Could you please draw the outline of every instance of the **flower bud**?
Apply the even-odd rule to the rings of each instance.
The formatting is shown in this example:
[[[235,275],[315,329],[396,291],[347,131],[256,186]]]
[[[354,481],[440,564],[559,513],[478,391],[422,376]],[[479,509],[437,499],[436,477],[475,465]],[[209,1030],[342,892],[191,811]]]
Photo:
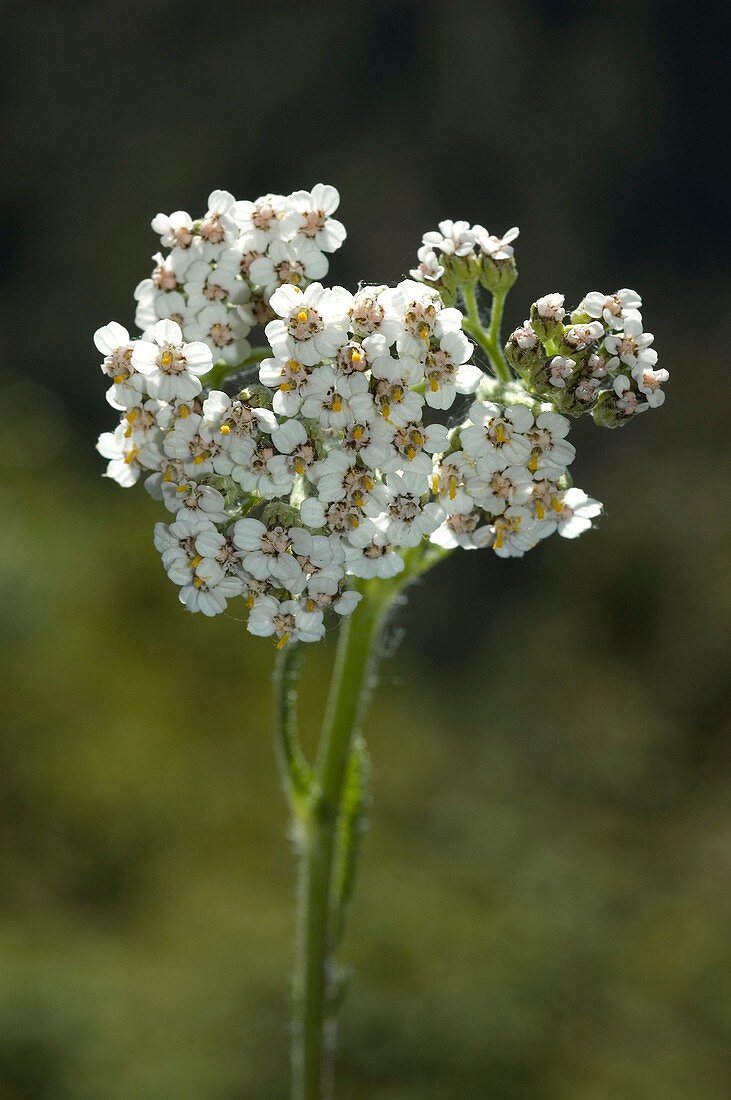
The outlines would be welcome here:
[[[600,393],[591,411],[592,418],[598,426],[612,429],[624,426],[632,418],[632,414],[623,413],[618,407],[617,396],[613,390],[605,390]]]
[[[254,384],[243,389],[236,394],[236,398],[254,408],[260,408],[271,409],[272,405],[272,391],[260,384]]]
[[[478,279],[480,268],[479,260],[473,253],[462,256],[445,254],[440,257],[444,270],[438,285],[443,301],[447,306],[455,303],[458,291],[467,284],[472,284]]]
[[[499,291],[504,294],[513,286],[517,279],[518,273],[514,258],[497,259],[484,254],[481,258],[480,282],[487,289],[493,293]]]
[[[298,509],[283,501],[279,500],[273,500],[264,507],[262,515],[262,522],[269,528],[280,526],[286,528],[300,526],[302,521]]]
[[[540,298],[531,306],[530,315],[531,326],[543,344],[547,353],[552,356],[557,354],[559,344],[563,338],[565,309],[564,308],[564,295],[553,293]]]

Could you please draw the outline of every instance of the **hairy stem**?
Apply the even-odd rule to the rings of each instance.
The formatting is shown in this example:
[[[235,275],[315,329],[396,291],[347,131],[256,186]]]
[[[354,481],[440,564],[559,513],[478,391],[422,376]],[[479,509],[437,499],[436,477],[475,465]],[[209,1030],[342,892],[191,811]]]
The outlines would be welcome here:
[[[491,365],[490,345],[488,339],[488,333],[484,330],[480,316],[475,284],[467,283],[460,288],[464,302],[466,315],[463,320],[463,328],[478,344],[487,355]]]
[[[379,635],[389,607],[398,589],[387,582],[368,582],[362,586],[363,598],[353,615],[342,623],[315,773],[315,788],[310,812],[302,827],[295,985],[295,1030],[293,1054],[294,1100],[320,1100],[331,1095],[337,985],[334,951],[341,921],[332,880],[339,818],[353,735],[363,711]]]
[[[404,588],[450,553],[429,543],[404,552],[405,570],[397,577],[356,582],[363,598],[353,614],[342,623],[315,769],[310,769],[300,749],[296,726],[296,700],[297,656],[281,654],[275,677],[278,751],[295,824],[299,861],[296,955],[294,972],[293,1100],[324,1100],[332,1095],[332,1068],[335,1039],[335,1018],[342,988],[334,955],[343,928],[346,908],[351,893],[359,838],[369,798],[369,771],[366,747],[358,732],[381,646],[384,623]]]
[[[463,322],[463,328],[479,345],[487,355],[496,377],[504,381],[510,381],[513,375],[504,355],[501,344],[501,327],[505,301],[508,293],[507,289],[499,289],[493,292],[489,328],[485,329],[482,322],[477,299],[475,284],[465,284],[461,289],[466,311],[466,316]]]
[[[488,340],[491,361],[498,377],[504,381],[510,381],[513,377],[512,372],[504,356],[501,339],[501,329],[505,300],[507,296],[507,290],[498,290],[493,293]]]
[[[294,817],[300,818],[304,803],[311,790],[313,778],[312,771],[300,746],[297,724],[297,683],[299,678],[303,647],[296,643],[291,643],[279,651],[275,664],[274,677],[275,727],[277,755],[283,788]]]

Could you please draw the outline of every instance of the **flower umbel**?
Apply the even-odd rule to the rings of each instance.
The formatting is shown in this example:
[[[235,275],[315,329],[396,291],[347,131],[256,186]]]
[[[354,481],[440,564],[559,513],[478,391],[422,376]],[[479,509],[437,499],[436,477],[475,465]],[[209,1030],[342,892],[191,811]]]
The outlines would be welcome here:
[[[277,645],[322,638],[329,617],[348,616],[358,602],[354,579],[395,577],[406,568],[405,555],[432,546],[440,550],[491,548],[498,557],[522,556],[553,532],[571,539],[591,527],[602,506],[574,487],[569,472],[576,451],[567,438],[571,418],[589,411],[599,425],[616,427],[663,402],[667,370],[658,369],[652,334],[643,331],[640,295],[626,287],[611,295],[592,290],[569,315],[562,293],[548,293],[531,306],[529,319],[509,337],[504,352],[514,377],[494,369],[495,317],[484,328],[476,296],[485,290],[501,302],[517,275],[514,252],[517,227],[497,236],[479,225],[447,220],[425,235],[412,276],[393,287],[364,285],[356,292],[322,286],[331,255],[345,239],[336,188],[318,183],[312,190],[237,202],[227,191],[213,191],[201,219],[180,211],[152,219],[163,250],[154,255],[155,270],[136,288],[138,337],[113,321],[94,334],[110,384],[107,400],[121,415],[119,427],[101,437],[98,450],[109,460],[107,475],[127,487],[144,475],[147,490],[172,513],[170,525],[158,525],[155,542],[188,610],[217,615],[238,597],[248,606],[250,632],[274,638]],[[263,325],[268,345],[251,351],[250,335]]]

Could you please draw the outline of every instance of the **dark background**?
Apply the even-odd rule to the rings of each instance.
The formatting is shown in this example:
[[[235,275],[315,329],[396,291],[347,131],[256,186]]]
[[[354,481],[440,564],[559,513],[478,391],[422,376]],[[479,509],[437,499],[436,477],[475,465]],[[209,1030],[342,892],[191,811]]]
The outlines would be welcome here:
[[[521,322],[536,295],[561,289],[573,303],[590,289],[637,288],[670,381],[667,404],[617,433],[577,424],[577,483],[606,503],[601,529],[572,544],[555,538],[519,563],[459,552],[414,593],[401,619],[405,638],[384,671],[368,722],[376,805],[345,954],[355,973],[341,1023],[340,1097],[391,1100],[694,1100],[725,1095],[729,1028],[729,858],[728,299],[728,25],[721,5],[660,2],[277,3],[3,3],[0,229],[3,424],[0,565],[6,703],[0,762],[0,1100],[268,1100],[285,1096],[293,876],[270,742],[270,649],[232,616],[210,622],[184,614],[151,546],[154,502],[102,480],[95,435],[112,424],[91,333],[111,318],[133,327],[132,292],[157,244],[148,223],[157,210],[202,212],[214,186],[244,197],[334,182],[350,237],[331,265],[332,282],[395,281],[408,270],[423,232],[445,216],[480,221],[496,234],[517,223],[520,279],[507,305],[507,326]],[[306,696],[310,736],[333,648],[332,638],[311,655]]]

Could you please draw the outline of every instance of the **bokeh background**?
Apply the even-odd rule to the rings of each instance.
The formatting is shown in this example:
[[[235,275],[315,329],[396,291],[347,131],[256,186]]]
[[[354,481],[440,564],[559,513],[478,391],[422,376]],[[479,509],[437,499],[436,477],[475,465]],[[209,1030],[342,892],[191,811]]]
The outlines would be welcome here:
[[[4,695],[0,757],[0,1100],[276,1100],[285,1096],[293,886],[291,858],[270,744],[270,649],[232,616],[210,622],[184,614],[151,546],[157,504],[102,480],[95,435],[113,423],[90,334],[111,317],[132,326],[132,292],[157,244],[148,223],[157,210],[202,210],[213,186],[247,197],[330,181],[340,187],[349,240],[330,266],[333,282],[394,281],[405,274],[423,232],[445,216],[484,222],[493,233],[519,223],[519,281],[507,305],[508,327],[519,324],[536,295],[559,289],[575,302],[590,288],[637,287],[671,383],[666,407],[615,433],[577,424],[577,482],[607,505],[601,529],[572,544],[556,538],[520,562],[457,554],[409,599],[400,647],[384,671],[367,723],[375,780],[375,810],[344,955],[354,974],[342,1021],[338,1095],[349,1100],[691,1100],[728,1095],[729,982],[729,613],[728,446],[729,158],[722,116],[727,74],[721,5],[616,1],[287,4],[28,0],[3,4],[0,236],[3,423],[0,556]],[[305,695],[310,736],[332,655],[333,639],[311,655]]]

